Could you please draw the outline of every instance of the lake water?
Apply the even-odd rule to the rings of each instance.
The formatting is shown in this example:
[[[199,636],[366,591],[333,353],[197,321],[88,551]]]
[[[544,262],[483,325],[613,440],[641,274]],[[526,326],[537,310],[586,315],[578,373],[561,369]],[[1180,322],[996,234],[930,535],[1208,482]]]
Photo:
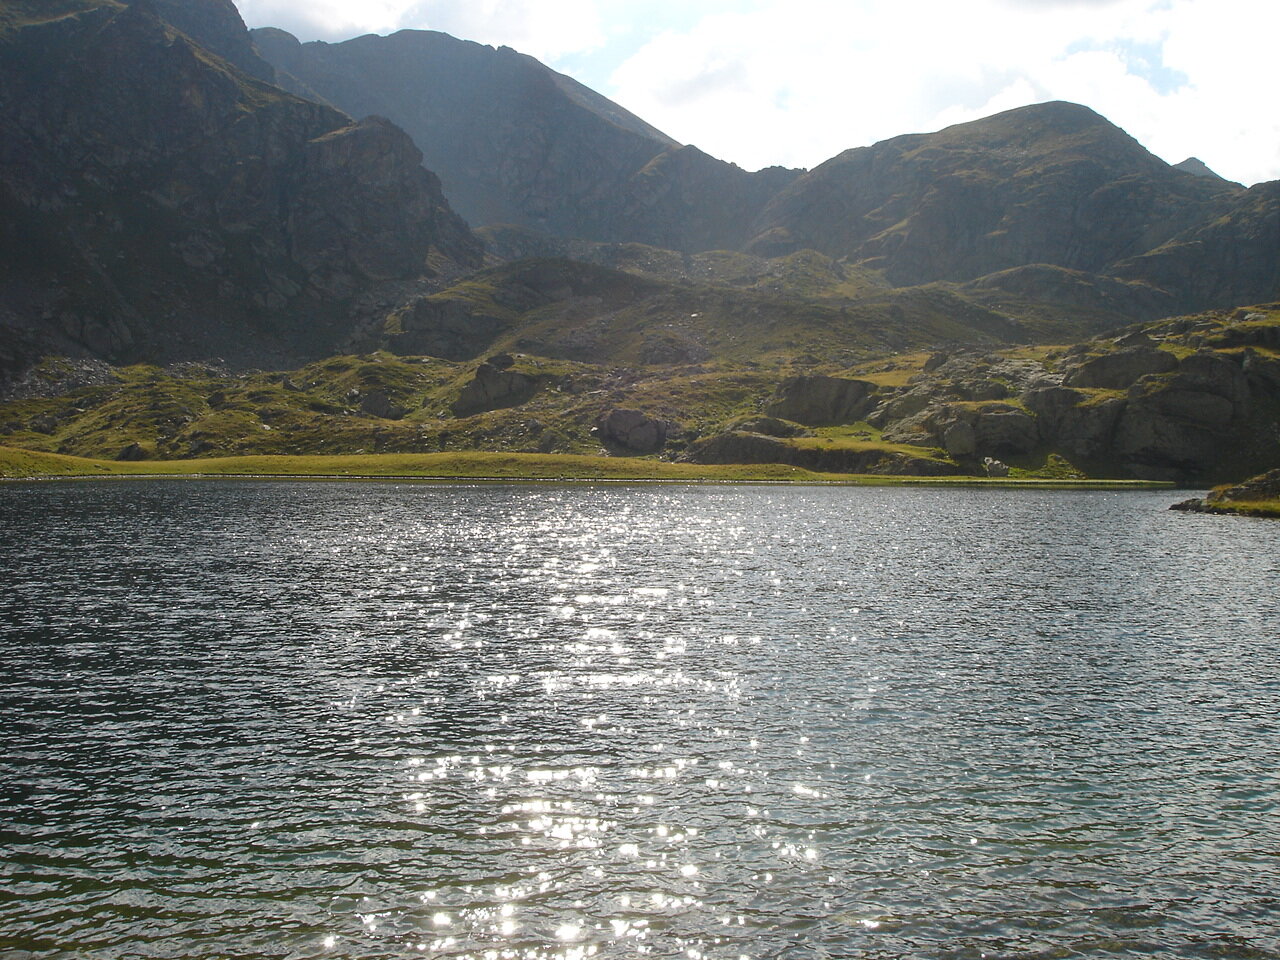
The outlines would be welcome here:
[[[0,486],[0,956],[7,958],[685,958],[1280,957],[1280,523],[1168,512],[1178,493],[609,485],[448,485],[179,481],[124,481]]]

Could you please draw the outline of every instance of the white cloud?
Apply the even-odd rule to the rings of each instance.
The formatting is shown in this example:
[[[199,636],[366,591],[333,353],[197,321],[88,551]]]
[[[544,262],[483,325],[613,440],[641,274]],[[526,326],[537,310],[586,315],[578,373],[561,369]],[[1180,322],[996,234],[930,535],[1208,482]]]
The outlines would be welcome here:
[[[711,15],[689,29],[658,34],[616,70],[606,94],[676,138],[752,169],[772,163],[810,167],[846,148],[909,132],[926,131],[1031,102],[1058,98],[1084,103],[1118,124],[1171,163],[1195,154],[1223,175],[1246,182],[1280,178],[1280,120],[1267,103],[1274,88],[1273,59],[1265,49],[1280,32],[1280,4],[1240,0],[1065,0],[1034,2],[1007,0],[884,2],[877,0],[768,0],[749,11]]]
[[[1273,109],[1275,36],[1280,36],[1280,4],[1270,0],[699,0],[302,0],[236,0],[250,26],[277,25],[308,39],[343,39],[366,32],[387,33],[406,27],[436,29],[483,43],[508,45],[558,67],[590,70],[578,77],[672,136],[751,169],[771,164],[811,167],[845,149],[904,133],[927,131],[1036,101],[1063,99],[1084,103],[1116,123],[1170,163],[1195,154],[1224,176],[1250,183],[1280,177],[1280,114]]]

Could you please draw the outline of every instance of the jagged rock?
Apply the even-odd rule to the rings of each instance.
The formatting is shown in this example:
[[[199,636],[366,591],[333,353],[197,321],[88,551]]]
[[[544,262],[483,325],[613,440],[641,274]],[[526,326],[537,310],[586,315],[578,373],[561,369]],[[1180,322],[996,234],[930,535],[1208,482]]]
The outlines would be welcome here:
[[[780,384],[766,407],[766,414],[811,426],[831,425],[855,422],[867,414],[875,404],[872,395],[876,389],[875,384],[860,380],[819,375],[789,377]]]
[[[644,454],[657,452],[665,445],[671,425],[665,421],[654,418],[634,409],[616,408],[601,417],[597,424],[598,437],[607,444],[618,446],[632,452]]]
[[[472,380],[463,387],[457,400],[452,403],[450,408],[455,416],[464,417],[489,410],[517,406],[531,399],[542,383],[539,378],[509,369],[501,369],[486,362],[479,365]]]

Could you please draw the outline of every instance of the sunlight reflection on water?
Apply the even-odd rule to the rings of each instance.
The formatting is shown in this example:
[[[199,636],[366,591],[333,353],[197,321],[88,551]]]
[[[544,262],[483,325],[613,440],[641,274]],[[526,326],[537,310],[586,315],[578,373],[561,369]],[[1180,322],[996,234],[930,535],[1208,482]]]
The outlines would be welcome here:
[[[0,947],[33,957],[472,957],[495,960],[607,957],[1277,956],[1274,914],[1280,615],[1261,583],[1276,583],[1278,526],[1166,513],[1167,495],[777,488],[338,485],[178,482],[0,488],[0,567],[10,588],[0,604],[4,865],[0,870]]]

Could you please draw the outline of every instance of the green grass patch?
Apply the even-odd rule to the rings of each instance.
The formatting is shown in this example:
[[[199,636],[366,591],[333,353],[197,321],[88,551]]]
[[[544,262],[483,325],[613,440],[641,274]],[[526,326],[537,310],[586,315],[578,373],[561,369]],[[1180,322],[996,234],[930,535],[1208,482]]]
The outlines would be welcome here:
[[[653,480],[679,482],[768,482],[839,483],[861,485],[895,485],[1106,488],[1113,489],[1172,486],[1151,481],[1076,481],[1011,479],[989,480],[964,476],[933,478],[872,476],[822,473],[780,464],[746,465],[698,465],[639,459],[547,454],[468,453],[222,457],[199,460],[121,462],[72,457],[0,446],[0,477],[11,479],[150,476],[271,477],[366,479],[623,480]]]

